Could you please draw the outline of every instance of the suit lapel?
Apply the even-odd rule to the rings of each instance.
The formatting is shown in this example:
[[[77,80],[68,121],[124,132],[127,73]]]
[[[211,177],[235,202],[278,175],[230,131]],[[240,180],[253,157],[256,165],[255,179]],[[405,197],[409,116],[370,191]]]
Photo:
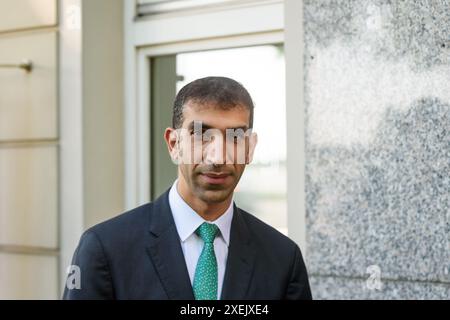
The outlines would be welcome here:
[[[180,242],[168,200],[169,189],[156,200],[153,202],[150,224],[150,230],[152,240],[147,249],[149,255],[152,260],[159,277],[169,299],[186,300],[194,300],[194,296]]]
[[[233,300],[246,299],[246,295],[249,287],[252,276],[256,252],[253,247],[253,243],[251,242],[250,233],[239,208],[234,203],[234,211],[230,233],[230,242],[222,292],[221,296],[221,300]]]
[[[163,286],[169,298],[176,300],[195,300],[187,268],[183,254],[180,242],[168,200],[169,189],[156,200],[153,202],[150,217],[150,226],[149,230],[152,239],[146,250],[154,265]],[[232,300],[245,299],[252,277],[256,255],[256,251],[249,235],[249,230],[239,209],[234,203],[234,211],[230,233],[230,241],[221,297],[222,300]]]

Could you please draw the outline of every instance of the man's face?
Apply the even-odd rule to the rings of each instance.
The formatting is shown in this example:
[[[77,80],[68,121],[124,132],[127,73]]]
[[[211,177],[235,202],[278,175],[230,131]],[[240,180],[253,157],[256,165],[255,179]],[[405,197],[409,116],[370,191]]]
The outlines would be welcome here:
[[[216,203],[225,201],[231,196],[244,171],[246,164],[250,163],[256,143],[256,134],[249,134],[250,111],[244,107],[236,107],[225,110],[220,108],[213,104],[202,105],[194,102],[187,102],[183,109],[183,124],[181,130],[177,130],[177,134],[171,131],[172,140],[168,137],[166,129],[166,138],[172,158],[178,161],[178,174],[180,182],[189,189],[191,195],[207,203]],[[176,143],[172,137],[176,136]]]

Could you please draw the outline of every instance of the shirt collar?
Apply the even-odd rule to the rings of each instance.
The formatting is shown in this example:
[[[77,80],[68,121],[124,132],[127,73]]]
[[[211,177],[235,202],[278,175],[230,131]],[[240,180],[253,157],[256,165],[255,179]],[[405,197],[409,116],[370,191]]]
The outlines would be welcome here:
[[[190,207],[179,194],[177,188],[178,178],[173,184],[169,192],[169,203],[177,230],[181,240],[183,243],[203,222],[210,222],[205,220]],[[228,247],[229,245],[231,223],[233,215],[233,199],[227,209],[221,216],[211,223],[216,224],[220,231],[220,233]]]

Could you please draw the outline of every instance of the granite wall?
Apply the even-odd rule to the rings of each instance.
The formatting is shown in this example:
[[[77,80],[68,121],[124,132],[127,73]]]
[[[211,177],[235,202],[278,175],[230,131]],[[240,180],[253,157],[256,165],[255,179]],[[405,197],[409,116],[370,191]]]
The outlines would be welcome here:
[[[450,299],[450,0],[397,1],[377,0],[304,0],[306,139],[307,261],[314,299]]]

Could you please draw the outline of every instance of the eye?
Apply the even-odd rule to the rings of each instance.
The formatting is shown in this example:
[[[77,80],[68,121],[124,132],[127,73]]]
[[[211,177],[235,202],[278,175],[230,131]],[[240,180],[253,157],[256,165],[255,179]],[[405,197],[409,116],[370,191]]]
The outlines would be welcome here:
[[[236,143],[242,143],[240,142],[244,141],[244,135],[237,135],[233,136],[233,142]]]
[[[191,136],[201,137],[202,135],[202,131],[198,130],[194,131],[195,130],[191,130],[190,133]]]
[[[237,133],[239,134],[235,135],[234,140],[236,142],[242,141],[244,138],[244,134],[242,133]]]

